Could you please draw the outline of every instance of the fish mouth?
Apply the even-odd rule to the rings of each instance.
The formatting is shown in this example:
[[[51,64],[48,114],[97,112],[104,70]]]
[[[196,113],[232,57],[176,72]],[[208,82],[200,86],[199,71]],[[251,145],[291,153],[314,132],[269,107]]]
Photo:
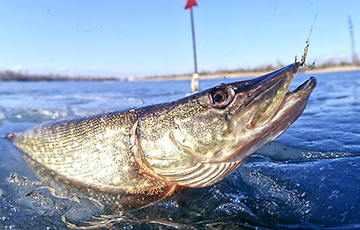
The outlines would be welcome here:
[[[292,92],[288,91],[285,96],[280,105],[267,125],[270,129],[271,128],[279,129],[276,127],[280,126],[285,131],[292,123],[296,121],[299,116],[301,115],[305,108],[308,100],[311,93],[314,89],[316,87],[317,81],[315,77],[310,77],[309,79],[299,86]],[[288,123],[283,126],[281,126],[282,123]],[[275,138],[282,133],[281,131]]]
[[[288,91],[285,96],[282,102],[267,126],[269,135],[271,136],[272,140],[279,136],[281,134],[294,122],[298,119],[303,112],[307,104],[309,97],[311,93],[314,89],[316,87],[317,81],[315,77],[310,77],[309,79],[299,86],[292,92]]]
[[[289,87],[301,63],[295,63],[283,68],[279,73],[285,76],[284,82],[280,82],[280,80],[270,86],[268,90],[278,91],[280,89],[287,91],[282,95],[283,99],[278,102],[272,102],[271,99],[269,104],[273,103],[276,105],[271,107],[270,104],[264,111],[257,108],[248,121],[246,127],[248,135],[244,140],[244,144],[235,149],[231,157],[225,160],[224,162],[238,162],[240,166],[245,161],[255,152],[266,144],[273,140],[283,133],[289,126],[297,120],[304,110],[311,93],[317,85],[317,81],[315,77],[311,77],[303,83],[297,87],[294,91],[290,92]],[[267,79],[264,81],[275,81],[277,76]],[[272,96],[267,95],[268,98],[272,99]],[[257,102],[253,107],[259,106]],[[266,94],[266,90],[261,93]],[[272,87],[276,87],[273,90]]]
[[[310,79],[309,79],[299,86],[297,87],[299,88],[295,89],[292,93],[296,93],[302,91],[306,91],[306,90],[308,91],[308,95],[310,95],[310,94],[315,87],[317,82],[316,78],[314,77],[310,77]]]
[[[275,113],[273,119],[278,120],[280,120],[279,114],[284,120],[288,117],[289,120],[294,120],[291,122],[294,122],[302,113],[305,108],[306,105],[309,97],[314,88],[316,87],[317,81],[315,77],[311,77],[299,86],[293,91],[292,92],[288,91],[285,95],[284,99]]]

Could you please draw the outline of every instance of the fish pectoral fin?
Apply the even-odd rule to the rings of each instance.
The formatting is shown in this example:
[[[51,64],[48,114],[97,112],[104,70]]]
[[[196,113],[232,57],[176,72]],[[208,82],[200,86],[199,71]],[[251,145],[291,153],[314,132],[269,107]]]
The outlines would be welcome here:
[[[191,167],[183,168],[165,168],[167,169],[159,168],[153,168],[154,172],[159,175],[160,175],[170,182],[176,182],[178,185],[188,187],[204,187],[209,186],[221,180],[235,170],[238,166],[240,162],[217,162],[215,163],[198,163]]]

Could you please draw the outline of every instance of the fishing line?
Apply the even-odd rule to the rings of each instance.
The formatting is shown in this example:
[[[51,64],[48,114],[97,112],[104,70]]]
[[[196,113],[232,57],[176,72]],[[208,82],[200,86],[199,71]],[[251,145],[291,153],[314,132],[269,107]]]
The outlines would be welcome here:
[[[322,0],[320,0],[318,8],[314,19],[309,32],[306,42],[304,51],[304,55],[303,55],[300,63],[301,67],[303,65],[309,69],[313,69],[315,65],[315,60],[311,66],[306,65],[305,62],[306,57],[308,50],[309,44],[309,40],[314,24],[316,20],[321,6]]]
[[[321,6],[322,0],[320,0],[317,12],[316,13],[315,17],[311,26],[308,37],[307,38],[307,42],[309,42],[309,40],[313,27],[316,20]]]

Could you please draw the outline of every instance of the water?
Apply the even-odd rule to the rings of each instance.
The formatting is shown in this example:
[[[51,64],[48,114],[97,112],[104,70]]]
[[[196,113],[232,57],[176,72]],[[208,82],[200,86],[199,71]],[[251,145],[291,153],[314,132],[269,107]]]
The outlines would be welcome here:
[[[345,229],[360,228],[360,71],[314,74],[318,80],[318,86],[312,94],[305,112],[283,135],[257,152],[241,167],[221,182],[209,187],[183,191],[157,204],[110,219],[101,227],[116,227],[122,229],[175,229],[182,228],[209,229],[254,229],[292,228]],[[23,130],[44,121],[135,107],[174,100],[190,94],[190,81],[113,82],[0,82],[0,135]],[[7,202],[0,198],[0,229],[63,229],[67,226],[61,219],[91,218],[87,214],[97,211],[92,203],[82,199],[81,204],[68,200],[55,198],[47,189],[42,188],[37,178],[23,160],[21,154],[5,139],[0,139],[0,194]],[[230,82],[238,79],[224,79],[201,80],[201,88],[207,88],[223,82]],[[306,74],[297,74],[293,84],[294,88],[311,76]]]

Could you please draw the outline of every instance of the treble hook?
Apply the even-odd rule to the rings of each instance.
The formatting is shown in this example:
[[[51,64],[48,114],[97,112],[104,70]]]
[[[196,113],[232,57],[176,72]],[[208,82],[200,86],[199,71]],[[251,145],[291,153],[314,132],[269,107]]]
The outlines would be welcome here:
[[[310,64],[310,66],[305,63],[308,50],[310,44],[308,39],[305,44],[304,53],[301,59],[300,66],[304,66],[309,70],[310,70],[314,69],[315,65],[315,59],[312,64],[311,66]]]

